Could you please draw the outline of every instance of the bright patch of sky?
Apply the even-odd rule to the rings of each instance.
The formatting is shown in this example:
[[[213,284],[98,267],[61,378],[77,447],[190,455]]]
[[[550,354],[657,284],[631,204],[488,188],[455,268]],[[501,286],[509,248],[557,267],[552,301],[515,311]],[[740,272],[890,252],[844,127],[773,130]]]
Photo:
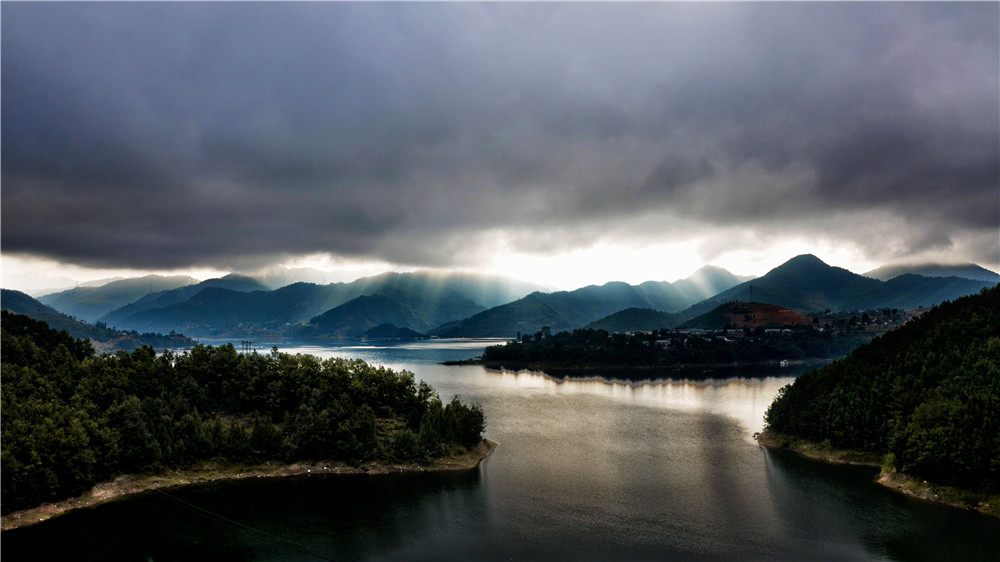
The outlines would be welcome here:
[[[35,288],[155,272],[209,277],[282,265],[327,270],[333,282],[384,272],[423,269],[498,273],[563,289],[611,281],[676,280],[709,263],[742,275],[759,275],[804,252],[858,273],[883,265],[914,261],[971,262],[1000,270],[1000,8],[996,2],[724,3],[9,2],[3,5],[0,169],[3,283],[7,287]]]

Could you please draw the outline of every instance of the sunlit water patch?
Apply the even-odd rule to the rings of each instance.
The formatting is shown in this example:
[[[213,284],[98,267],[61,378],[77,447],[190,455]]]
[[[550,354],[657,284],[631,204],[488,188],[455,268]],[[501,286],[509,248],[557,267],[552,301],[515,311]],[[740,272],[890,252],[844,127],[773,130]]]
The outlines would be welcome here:
[[[496,374],[500,387],[525,392],[540,392],[556,395],[589,394],[606,398],[613,401],[692,412],[706,412],[735,418],[746,428],[748,435],[763,429],[763,416],[767,408],[782,387],[794,381],[795,377],[771,377],[751,379],[735,378],[720,380],[713,379],[701,380],[654,380],[638,381],[610,380],[602,378],[572,379],[555,379],[544,374],[527,371],[503,371]]]
[[[373,363],[410,371],[436,388],[445,401],[456,395],[480,403],[487,415],[487,436],[501,444],[476,471],[456,474],[399,474],[388,477],[325,477],[217,485],[175,491],[177,498],[199,509],[156,494],[72,514],[32,528],[3,532],[4,559],[225,560],[513,560],[1000,560],[1000,522],[977,514],[917,501],[873,484],[873,469],[830,465],[760,448],[750,439],[775,393],[798,373],[779,370],[758,378],[627,380],[629,376],[582,379],[550,377],[540,373],[491,371],[475,366],[447,367],[438,362],[475,356],[485,343],[435,341],[402,346],[283,347],[286,352],[309,352],[322,357],[361,357]]]

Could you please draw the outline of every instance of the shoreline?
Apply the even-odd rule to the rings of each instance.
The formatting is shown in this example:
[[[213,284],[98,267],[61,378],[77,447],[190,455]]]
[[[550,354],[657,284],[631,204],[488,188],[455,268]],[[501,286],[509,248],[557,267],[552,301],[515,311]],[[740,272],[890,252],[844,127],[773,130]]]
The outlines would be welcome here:
[[[887,472],[883,466],[880,455],[874,453],[836,449],[817,443],[784,435],[775,435],[766,430],[753,436],[759,445],[766,448],[787,450],[810,459],[829,463],[867,466],[881,469],[880,473],[874,481],[883,487],[908,496],[957,508],[975,511],[984,515],[1000,518],[1000,496],[996,495],[991,496],[984,493],[937,484],[897,471]]]
[[[630,371],[638,373],[657,371],[689,375],[700,374],[708,378],[717,370],[768,367],[778,368],[808,366],[821,367],[830,364],[834,359],[811,358],[783,361],[774,360],[750,362],[702,363],[691,363],[660,365],[621,365],[594,363],[576,364],[545,363],[485,361],[478,359],[471,359],[441,362],[446,366],[480,366],[491,371],[524,371],[553,372],[561,375],[574,376],[578,373],[585,377],[587,372],[608,370],[619,371]]]
[[[298,476],[340,474],[348,475],[367,474],[373,475],[412,472],[441,472],[470,470],[477,467],[492,454],[499,444],[484,438],[478,445],[461,454],[437,458],[426,464],[369,462],[355,467],[340,461],[305,461],[288,464],[274,461],[250,465],[214,460],[201,462],[189,468],[154,474],[120,475],[111,481],[99,483],[89,491],[79,496],[18,511],[0,517],[0,532],[31,526],[75,510],[92,507],[158,490],[255,478],[281,478]]]

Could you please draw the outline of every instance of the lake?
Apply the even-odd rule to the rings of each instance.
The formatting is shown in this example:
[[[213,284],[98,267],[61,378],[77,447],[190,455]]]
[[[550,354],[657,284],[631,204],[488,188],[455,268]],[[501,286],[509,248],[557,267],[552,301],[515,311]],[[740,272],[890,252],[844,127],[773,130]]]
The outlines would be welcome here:
[[[1000,520],[904,497],[872,482],[876,469],[825,464],[758,447],[751,436],[762,428],[764,412],[779,389],[800,373],[794,368],[752,371],[755,378],[728,377],[703,380],[631,380],[610,378],[554,379],[539,373],[496,372],[473,366],[447,367],[438,362],[477,356],[490,340],[435,340],[402,344],[281,347],[281,351],[354,358],[410,371],[436,388],[445,401],[455,395],[480,404],[488,417],[486,435],[500,445],[476,470],[461,472],[307,477],[207,485],[157,493],[76,512],[30,528],[3,532],[2,549],[6,560],[74,559],[129,560],[730,560],[1000,560]]]

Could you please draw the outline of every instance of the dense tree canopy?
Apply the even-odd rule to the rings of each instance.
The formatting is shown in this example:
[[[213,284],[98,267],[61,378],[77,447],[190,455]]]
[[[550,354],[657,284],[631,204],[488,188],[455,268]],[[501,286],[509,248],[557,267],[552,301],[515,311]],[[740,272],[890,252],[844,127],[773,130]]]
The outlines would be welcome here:
[[[900,471],[937,482],[991,492],[1000,491],[1000,287],[944,304],[901,327],[882,336],[834,364],[806,374],[784,389],[765,414],[768,431],[794,436],[817,442],[828,440],[834,447],[882,453]]]
[[[483,363],[510,366],[523,365],[578,366],[600,365],[615,366],[670,366],[684,364],[719,364],[739,362],[746,363],[803,359],[823,359],[843,356],[869,338],[863,334],[838,333],[802,328],[776,333],[768,333],[762,328],[755,330],[740,331],[737,336],[727,336],[722,333],[682,333],[667,329],[636,334],[610,333],[604,330],[584,329],[551,334],[544,330],[532,335],[527,333],[520,340],[486,348],[482,357]]]
[[[240,353],[232,346],[197,346],[186,352],[156,354],[150,346],[96,357],[89,343],[22,316],[4,313],[2,328],[2,505],[3,513],[75,495],[116,474],[187,466],[198,460],[218,457],[245,462],[270,460],[421,461],[479,443],[486,421],[480,407],[463,404],[457,397],[444,404],[433,389],[412,374],[369,365],[360,360],[320,359],[307,355]]]

